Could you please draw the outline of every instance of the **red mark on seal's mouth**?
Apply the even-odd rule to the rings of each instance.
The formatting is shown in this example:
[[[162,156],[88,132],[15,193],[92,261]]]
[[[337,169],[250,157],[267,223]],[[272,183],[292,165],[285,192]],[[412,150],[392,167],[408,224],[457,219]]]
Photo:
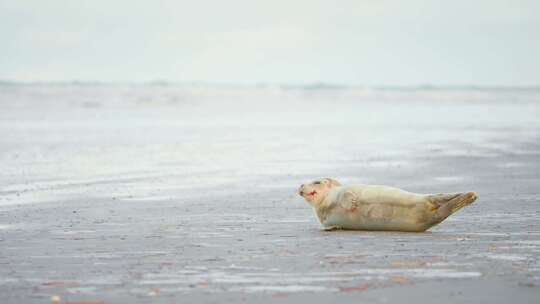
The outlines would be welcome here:
[[[308,195],[313,196],[317,193],[315,190],[313,191],[312,192],[308,193]]]

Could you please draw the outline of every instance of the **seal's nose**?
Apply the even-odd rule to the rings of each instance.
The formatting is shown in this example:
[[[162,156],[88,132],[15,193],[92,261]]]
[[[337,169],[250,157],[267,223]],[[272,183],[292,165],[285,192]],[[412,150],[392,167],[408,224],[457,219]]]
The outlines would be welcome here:
[[[299,195],[303,196],[303,192],[304,184],[302,184],[299,189]]]

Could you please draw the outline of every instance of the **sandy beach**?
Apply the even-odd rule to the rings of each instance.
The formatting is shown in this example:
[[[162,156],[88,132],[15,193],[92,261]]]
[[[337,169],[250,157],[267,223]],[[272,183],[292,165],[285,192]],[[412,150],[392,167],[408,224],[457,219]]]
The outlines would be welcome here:
[[[114,303],[235,303],[239,302],[382,303],[406,300],[412,303],[534,303],[540,298],[540,89],[417,88],[256,87],[156,85],[52,84],[19,85],[0,84],[0,303],[50,303],[51,296],[59,296],[63,302]],[[344,183],[384,184],[422,193],[476,191],[480,196],[476,202],[425,233],[322,231],[310,207],[295,193],[300,184],[322,177],[333,177]]]

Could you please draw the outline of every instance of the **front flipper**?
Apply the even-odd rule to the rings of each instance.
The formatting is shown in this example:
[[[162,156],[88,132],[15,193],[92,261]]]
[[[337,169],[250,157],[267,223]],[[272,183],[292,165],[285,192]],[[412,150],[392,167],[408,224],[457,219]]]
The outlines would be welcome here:
[[[338,203],[339,206],[351,212],[356,212],[356,211],[361,203],[359,198],[357,194],[350,190],[345,192],[339,200]]]

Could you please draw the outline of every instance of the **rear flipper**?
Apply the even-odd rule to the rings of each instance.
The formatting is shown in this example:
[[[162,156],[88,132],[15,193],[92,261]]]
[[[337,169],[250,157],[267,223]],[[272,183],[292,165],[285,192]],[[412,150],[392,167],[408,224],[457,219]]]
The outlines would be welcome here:
[[[445,194],[430,195],[428,199],[433,203],[436,210],[433,219],[433,226],[441,222],[449,216],[464,207],[472,203],[476,200],[477,196],[475,192],[466,192],[468,193]]]

